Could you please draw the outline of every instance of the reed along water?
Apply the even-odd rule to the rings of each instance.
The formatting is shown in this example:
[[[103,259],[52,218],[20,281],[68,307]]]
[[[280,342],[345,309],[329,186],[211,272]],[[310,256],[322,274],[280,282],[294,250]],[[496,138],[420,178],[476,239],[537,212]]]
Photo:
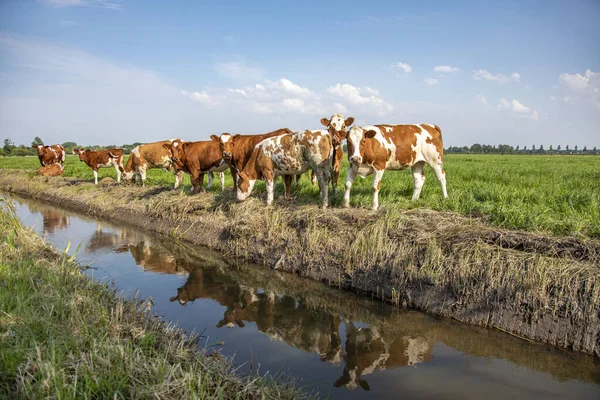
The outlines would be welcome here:
[[[289,274],[242,262],[208,249],[149,234],[139,229],[89,218],[83,215],[38,202],[12,197],[16,202],[18,215],[24,225],[31,227],[60,252],[70,244],[70,252],[77,250],[77,261],[91,267],[84,272],[94,279],[110,283],[125,296],[137,295],[143,299],[152,299],[154,311],[166,320],[174,322],[184,329],[202,334],[201,344],[207,352],[218,351],[227,356],[232,356],[241,373],[282,374],[294,377],[304,389],[334,399],[507,399],[600,399],[600,361],[596,358],[522,340],[498,331],[467,325],[453,320],[433,318],[423,313],[395,307]]]

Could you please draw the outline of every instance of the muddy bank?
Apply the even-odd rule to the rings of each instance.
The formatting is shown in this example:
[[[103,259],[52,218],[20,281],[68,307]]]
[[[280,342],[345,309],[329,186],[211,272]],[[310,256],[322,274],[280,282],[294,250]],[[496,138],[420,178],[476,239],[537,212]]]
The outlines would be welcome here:
[[[234,203],[232,192],[191,196],[168,188],[125,187],[111,184],[97,185],[71,178],[36,178],[22,172],[3,170],[0,174],[0,185],[2,189],[55,204],[101,218],[120,221],[218,250],[229,256],[264,264],[281,271],[291,272],[327,283],[332,286],[355,291],[403,306],[477,325],[494,327],[525,338],[591,354],[599,354],[600,345],[600,241],[570,237],[558,238],[523,232],[502,231],[454,214],[420,210],[403,211],[388,206],[377,212],[361,209],[338,209],[320,210],[315,206],[276,201],[274,207],[266,208],[262,199],[255,198],[240,204]]]

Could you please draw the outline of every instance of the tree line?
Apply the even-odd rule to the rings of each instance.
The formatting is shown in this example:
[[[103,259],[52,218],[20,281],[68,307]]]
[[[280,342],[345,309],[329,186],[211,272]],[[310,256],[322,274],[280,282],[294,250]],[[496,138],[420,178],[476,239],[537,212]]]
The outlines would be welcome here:
[[[487,145],[477,143],[470,146],[451,146],[444,150],[445,153],[456,154],[565,154],[588,155],[600,155],[600,151],[595,146],[590,150],[586,145],[581,148],[577,145],[571,147],[565,144],[564,148],[560,145],[555,147],[551,145],[546,148],[542,145],[522,146],[518,145],[515,147],[509,145],[503,144],[497,146]],[[44,145],[43,139],[36,136],[28,147],[23,144],[17,145],[9,138],[4,139],[3,146],[0,150],[0,156],[37,156],[37,151],[32,148],[40,144]],[[102,146],[98,145],[86,146],[79,145],[74,142],[65,142],[61,144],[64,147],[67,154],[71,154],[72,150],[76,148],[85,148],[91,150],[103,150],[117,147],[123,149],[126,154],[129,154],[131,150],[143,143],[139,142],[119,146],[115,145],[110,145]],[[347,148],[344,144],[344,152]]]
[[[469,147],[465,146],[460,147],[456,146],[451,146],[444,150],[446,153],[457,154],[463,153],[474,154],[566,154],[589,155],[600,155],[600,150],[595,146],[589,150],[587,146],[581,148],[577,145],[570,147],[570,145],[565,145],[564,148],[560,145],[555,146],[551,145],[546,148],[542,145],[537,146],[533,144],[531,147],[518,145],[515,147],[509,145],[503,144],[497,146],[487,145],[476,143]]]

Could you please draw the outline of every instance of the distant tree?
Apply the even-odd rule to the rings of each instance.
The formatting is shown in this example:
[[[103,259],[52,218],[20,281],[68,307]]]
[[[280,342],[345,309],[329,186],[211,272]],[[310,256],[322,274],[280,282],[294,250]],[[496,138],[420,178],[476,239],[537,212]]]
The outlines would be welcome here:
[[[553,150],[553,146],[551,144],[549,147],[550,152],[554,151]]]
[[[517,153],[519,151],[519,147],[521,146],[517,145],[516,149]]]
[[[584,153],[588,152],[587,151],[587,146],[584,146],[583,150],[581,151]]]
[[[540,144],[539,153],[543,153],[541,154],[545,153],[544,148],[544,147],[545,146],[541,145]]]
[[[10,138],[6,138],[5,137],[4,142],[3,150],[5,154],[10,154],[11,152],[15,147],[14,143]]]
[[[74,148],[78,147],[77,143],[68,141],[70,142],[66,142],[62,143],[62,146],[66,148]]]
[[[44,145],[44,144],[41,138],[39,137],[37,135],[31,143],[31,146],[34,147],[38,146],[39,145]]]
[[[595,145],[593,149],[594,154],[595,154],[597,150]]]
[[[527,146],[525,146],[527,145],[523,146],[523,151],[527,151]]]
[[[532,145],[532,151],[535,151],[535,145]]]
[[[482,153],[483,149],[483,147],[478,143],[471,145],[470,152],[473,153]]]
[[[574,147],[576,153],[578,150],[578,145],[575,145],[575,149]]]
[[[568,153],[569,149],[569,145],[566,145],[566,150]]]
[[[557,151],[559,151],[560,153],[561,149],[561,145],[558,145],[557,147]]]

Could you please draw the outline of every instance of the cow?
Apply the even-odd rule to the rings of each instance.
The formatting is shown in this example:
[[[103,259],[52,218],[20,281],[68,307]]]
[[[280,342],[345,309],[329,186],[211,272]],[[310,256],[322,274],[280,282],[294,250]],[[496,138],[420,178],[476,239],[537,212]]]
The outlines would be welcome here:
[[[290,188],[293,175],[303,174],[309,167],[315,171],[319,184],[323,209],[328,206],[328,189],[331,172],[331,162],[333,150],[331,135],[326,130],[307,130],[288,134],[284,134],[265,139],[256,146],[250,159],[243,170],[238,175],[237,200],[242,202],[250,195],[257,179],[262,178],[266,179],[267,193],[267,206],[272,204],[274,193],[274,183],[277,176],[283,175],[285,187],[285,198],[290,200]]]
[[[228,164],[223,160],[218,139],[216,136],[209,141],[185,142],[179,139],[163,144],[164,149],[171,152],[173,166],[178,173],[182,173],[186,172],[190,174],[193,193],[204,192],[205,190],[203,186],[204,180],[204,174],[208,173],[209,177],[207,187],[210,188],[213,180],[213,172],[218,172],[221,183],[221,189],[224,190],[224,176],[223,172],[228,168]]]
[[[56,163],[60,163],[64,168],[65,158],[65,151],[64,147],[58,144],[51,145],[47,146],[41,144],[36,146],[32,146],[32,148],[37,150],[39,160],[42,167]]]
[[[139,145],[132,150],[128,160],[124,168],[123,177],[126,184],[130,184],[134,176],[137,181],[138,176],[142,181],[142,186],[145,186],[146,174],[147,170],[153,168],[163,168],[169,171],[173,170],[172,154],[168,147],[164,145],[173,143],[176,139],[162,141]],[[174,170],[175,176],[175,182],[174,187],[178,188],[183,179],[183,171]]]
[[[97,151],[76,148],[71,152],[78,155],[81,162],[83,162],[92,169],[94,177],[94,183],[98,184],[98,168],[105,168],[114,167],[117,175],[117,182],[120,182],[122,174],[124,170],[123,163],[124,151],[121,149],[115,148]]]
[[[328,119],[323,117],[320,121],[327,129],[332,136],[332,142],[334,146],[332,164],[332,186],[334,195],[337,194],[338,180],[341,168],[343,156],[343,142],[347,135],[346,129],[350,127],[354,121],[353,116],[346,119],[340,114],[334,114]],[[315,176],[313,172],[313,185]]]
[[[62,175],[64,171],[64,167],[60,164],[51,164],[41,167],[37,170],[36,175],[40,175],[50,177]]]
[[[246,164],[250,158],[254,149],[258,143],[267,138],[277,136],[286,133],[293,133],[287,128],[282,128],[265,134],[247,135],[239,135],[241,134],[232,135],[229,133],[222,133],[220,137],[211,134],[211,139],[219,142],[223,158],[230,167],[231,172],[234,184],[234,191],[237,191],[237,173],[243,170]]]
[[[444,198],[448,197],[446,186],[446,177],[443,168],[443,145],[441,131],[437,125],[424,124],[414,125],[387,125],[355,126],[350,129],[347,137],[348,157],[350,164],[346,180],[343,206],[348,208],[350,201],[350,190],[357,173],[363,177],[373,174],[372,193],[373,191],[372,209],[377,210],[379,206],[378,197],[382,177],[385,169],[400,170],[411,167],[414,183],[413,201],[418,200],[425,180],[423,169],[425,163],[429,164],[433,170],[441,186]]]

